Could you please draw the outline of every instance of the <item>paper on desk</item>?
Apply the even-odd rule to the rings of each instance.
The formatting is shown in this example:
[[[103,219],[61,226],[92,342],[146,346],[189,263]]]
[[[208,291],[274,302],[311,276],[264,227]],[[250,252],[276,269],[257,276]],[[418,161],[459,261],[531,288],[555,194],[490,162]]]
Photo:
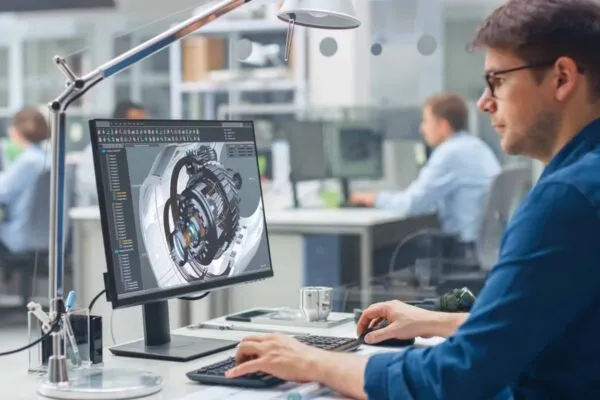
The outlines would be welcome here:
[[[180,398],[177,400],[219,400],[223,399],[230,400],[281,400],[283,394],[293,387],[293,384],[289,384],[273,389],[250,389],[220,386],[215,386],[203,389]],[[334,400],[345,399],[345,397],[341,397],[335,394],[329,393],[329,394],[316,397],[312,400]]]
[[[256,389],[250,389],[220,386],[212,386],[187,395],[177,400],[219,400],[223,399],[232,400],[274,400],[284,392],[280,390]]]

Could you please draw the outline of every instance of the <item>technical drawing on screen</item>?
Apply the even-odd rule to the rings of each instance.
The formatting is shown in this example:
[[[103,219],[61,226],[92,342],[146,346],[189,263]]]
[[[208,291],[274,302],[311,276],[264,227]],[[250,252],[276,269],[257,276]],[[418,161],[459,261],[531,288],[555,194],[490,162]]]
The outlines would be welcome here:
[[[142,183],[139,201],[139,211],[140,227],[146,249],[153,249],[148,255],[158,286],[162,288],[184,284],[190,282],[239,275],[247,269],[257,252],[263,238],[264,222],[260,192],[256,178],[248,176],[245,183],[241,175],[249,166],[244,167],[242,158],[254,162],[253,158],[248,159],[246,146],[242,144],[211,143],[199,144],[169,145],[162,149],[156,158],[148,175]],[[266,263],[258,267],[266,268]]]

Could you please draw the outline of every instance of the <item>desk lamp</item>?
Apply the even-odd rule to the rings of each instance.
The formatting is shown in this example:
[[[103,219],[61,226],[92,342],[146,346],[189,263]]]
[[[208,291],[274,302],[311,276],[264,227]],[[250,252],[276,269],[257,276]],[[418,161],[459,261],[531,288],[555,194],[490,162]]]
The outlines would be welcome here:
[[[106,63],[84,76],[77,77],[63,58],[55,56],[53,61],[67,78],[66,89],[49,104],[52,147],[49,260],[49,313],[35,313],[47,330],[50,326],[47,321],[58,321],[65,308],[63,296],[63,261],[64,241],[63,228],[65,169],[66,112],[70,105],[98,83],[124,70],[233,10],[253,0],[218,0],[206,6],[203,11]],[[67,364],[61,343],[63,328],[61,324],[55,322],[50,329],[52,348],[48,363],[48,372],[38,388],[38,393],[46,397],[75,400],[82,399],[130,399],[149,395],[161,391],[162,381],[160,377],[151,373],[101,368],[67,370]],[[278,18],[290,24],[287,44],[291,45],[290,33],[295,25],[327,29],[351,29],[359,26],[350,0],[306,1],[288,1],[281,7]]]

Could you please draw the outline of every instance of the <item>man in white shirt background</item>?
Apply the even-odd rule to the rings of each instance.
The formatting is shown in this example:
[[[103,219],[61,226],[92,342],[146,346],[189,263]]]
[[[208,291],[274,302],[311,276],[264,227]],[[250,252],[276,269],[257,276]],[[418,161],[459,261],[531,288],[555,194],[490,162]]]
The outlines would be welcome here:
[[[443,232],[457,236],[459,242],[471,243],[475,240],[489,190],[493,179],[501,170],[500,164],[491,149],[480,139],[468,133],[468,108],[466,102],[460,97],[451,93],[443,93],[434,96],[427,100],[423,108],[420,130],[426,142],[433,150],[428,161],[421,170],[418,176],[405,190],[393,191],[356,193],[351,196],[350,203],[364,205],[377,208],[394,210],[409,215],[416,215],[434,212],[438,213]]]
[[[428,146],[433,149],[427,162],[421,169],[416,179],[403,190],[354,193],[348,201],[352,204],[397,211],[408,216],[437,213],[444,235],[437,235],[426,232],[418,232],[398,249],[390,249],[379,254],[375,262],[374,276],[387,275],[391,267],[396,270],[414,266],[418,259],[429,259],[436,258],[468,260],[475,258],[475,245],[488,194],[494,177],[500,172],[501,167],[494,153],[486,143],[468,132],[469,110],[464,98],[452,93],[442,93],[431,97],[425,103],[422,109],[422,119],[420,130]]]

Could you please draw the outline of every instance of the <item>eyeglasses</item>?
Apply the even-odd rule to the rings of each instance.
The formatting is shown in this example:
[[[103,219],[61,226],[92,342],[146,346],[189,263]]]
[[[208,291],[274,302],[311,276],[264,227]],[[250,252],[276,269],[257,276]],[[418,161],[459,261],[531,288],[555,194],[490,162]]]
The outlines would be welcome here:
[[[495,91],[500,83],[500,81],[497,76],[521,70],[528,69],[546,67],[553,65],[555,61],[554,61],[549,61],[529,64],[516,67],[508,69],[488,72],[484,76],[491,95],[493,97],[495,97]]]

